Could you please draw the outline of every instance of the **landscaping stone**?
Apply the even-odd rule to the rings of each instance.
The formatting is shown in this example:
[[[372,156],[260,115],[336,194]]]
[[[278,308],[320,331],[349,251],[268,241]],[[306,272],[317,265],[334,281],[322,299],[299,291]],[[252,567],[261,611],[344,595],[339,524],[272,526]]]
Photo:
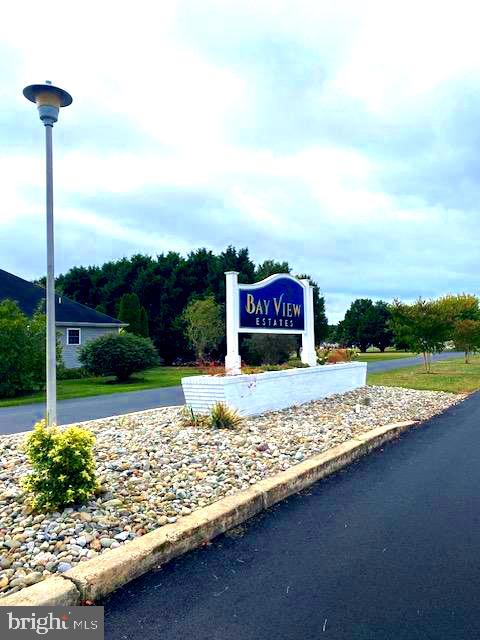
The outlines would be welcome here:
[[[110,548],[115,541],[114,539],[108,538],[101,538],[100,541],[101,547],[106,548]]]
[[[125,531],[115,535],[115,540],[123,542],[127,540],[129,537],[129,533]]]
[[[180,518],[219,499],[242,491],[262,480],[375,427],[406,420],[424,420],[458,402],[463,397],[452,394],[383,387],[365,387],[354,391],[307,404],[249,418],[236,430],[213,430],[206,427],[187,427],[181,424],[181,408],[170,407],[92,421],[82,424],[96,435],[95,453],[98,479],[103,489],[87,503],[48,514],[31,513],[27,500],[21,489],[21,480],[30,470],[21,447],[25,435],[0,436],[0,570],[0,596],[8,595],[55,573],[62,573],[77,565]]]

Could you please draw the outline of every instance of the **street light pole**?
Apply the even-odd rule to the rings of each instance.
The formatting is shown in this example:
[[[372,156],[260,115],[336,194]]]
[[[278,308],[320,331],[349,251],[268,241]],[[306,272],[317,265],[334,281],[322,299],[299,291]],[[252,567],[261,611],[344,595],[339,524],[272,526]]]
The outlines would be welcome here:
[[[57,424],[56,399],[56,334],[55,311],[54,240],[53,195],[53,177],[52,134],[53,126],[58,118],[59,108],[67,106],[72,102],[71,96],[65,91],[52,85],[48,80],[45,85],[31,85],[25,88],[23,92],[26,98],[37,104],[39,115],[45,127],[46,157],[46,215],[47,249],[46,314],[47,319],[46,344],[46,382],[47,401],[46,416],[47,424],[51,426]]]
[[[47,424],[51,426],[57,424],[56,399],[56,333],[55,310],[55,286],[54,263],[54,231],[53,208],[53,170],[52,147],[52,136],[53,124],[45,123],[46,159],[46,219],[47,241],[47,265],[46,298],[47,331],[46,342],[46,383],[47,403],[46,414]]]

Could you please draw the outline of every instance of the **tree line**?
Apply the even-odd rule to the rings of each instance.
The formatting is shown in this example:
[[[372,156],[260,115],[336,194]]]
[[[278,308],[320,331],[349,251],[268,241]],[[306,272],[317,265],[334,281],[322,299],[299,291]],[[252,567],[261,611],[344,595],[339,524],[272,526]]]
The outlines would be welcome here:
[[[270,259],[256,265],[249,256],[248,248],[237,248],[230,246],[218,255],[203,247],[191,252],[185,257],[176,252],[163,253],[155,257],[138,254],[130,258],[107,262],[101,266],[78,266],[59,276],[56,281],[57,292],[74,300],[129,323],[131,332],[151,338],[163,360],[167,363],[180,359],[187,360],[195,358],[195,350],[191,338],[193,330],[188,324],[188,305],[198,300],[213,300],[224,318],[225,292],[225,271],[238,271],[240,283],[254,283],[275,273],[293,273],[288,262]],[[318,286],[307,274],[297,274],[301,278],[308,278],[314,288],[314,317],[317,342],[327,338],[328,324],[325,313],[325,303]],[[224,356],[226,350],[224,335],[212,349],[214,355],[220,358]],[[247,339],[241,336],[241,343]]]
[[[450,342],[456,349],[465,353],[465,363],[469,362],[470,353],[480,350],[480,309],[479,300],[476,296],[468,294],[444,296],[435,300],[419,299],[411,305],[397,300],[390,304],[380,300],[375,302],[369,299],[356,299],[346,312],[344,320],[329,328],[329,341],[338,343],[343,346],[354,346],[365,352],[372,345],[383,352],[388,346],[423,354],[426,371],[430,370],[431,354],[445,349],[445,345]]]

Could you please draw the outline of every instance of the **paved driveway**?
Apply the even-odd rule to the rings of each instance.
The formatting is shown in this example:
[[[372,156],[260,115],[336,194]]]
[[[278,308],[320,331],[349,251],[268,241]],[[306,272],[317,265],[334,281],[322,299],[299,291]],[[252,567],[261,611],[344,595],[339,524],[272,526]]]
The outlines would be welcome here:
[[[480,394],[476,393],[460,405],[435,418],[310,489],[302,495],[293,496],[232,534],[217,538],[211,545],[193,552],[133,582],[106,599],[106,640],[183,640],[190,638],[197,640],[465,640],[480,638],[480,609],[477,602],[480,589],[480,456]]]
[[[164,406],[185,404],[181,386],[130,392],[68,400],[58,401],[58,418],[59,424],[64,424],[155,408]],[[14,433],[31,429],[34,423],[44,417],[45,406],[41,403],[16,407],[0,408],[0,434]],[[369,371],[383,371],[417,364],[421,362],[421,357],[415,357],[388,361],[372,362],[368,364]],[[460,353],[444,353],[434,356],[435,361],[462,356]]]

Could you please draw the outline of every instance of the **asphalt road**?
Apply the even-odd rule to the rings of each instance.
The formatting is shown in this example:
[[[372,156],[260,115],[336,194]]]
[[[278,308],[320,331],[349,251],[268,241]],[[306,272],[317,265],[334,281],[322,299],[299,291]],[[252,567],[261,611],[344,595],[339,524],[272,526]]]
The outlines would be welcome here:
[[[380,372],[387,371],[419,364],[423,364],[423,360],[422,356],[417,356],[413,357],[379,361],[373,361],[368,363],[368,371],[372,373],[375,372]],[[454,358],[459,358],[463,357],[463,353],[459,352],[444,352],[442,353],[433,355],[433,361],[446,360]]]
[[[479,392],[462,403],[329,478],[314,485],[308,492],[292,497],[249,523],[235,535],[220,536],[210,545],[190,553],[122,588],[101,603],[105,606],[107,640],[231,640],[460,640],[480,638],[480,609],[477,602],[480,588],[480,456],[480,396]]]
[[[65,424],[137,411],[145,410],[159,407],[184,404],[183,389],[179,386],[98,396],[59,401],[57,408],[59,424]],[[45,416],[45,407],[43,403],[29,405],[0,408],[0,434],[14,433],[31,429],[34,424]]]
[[[58,401],[58,423],[63,424],[150,409],[164,406],[185,404],[181,386],[130,392],[68,400]],[[31,429],[33,425],[45,416],[45,405],[40,403],[23,406],[0,408],[0,434],[14,433]],[[368,364],[368,371],[384,371],[421,363],[421,357],[415,357],[388,361],[372,362]],[[454,357],[461,357],[462,353],[449,353],[437,354],[433,359],[446,359]]]

